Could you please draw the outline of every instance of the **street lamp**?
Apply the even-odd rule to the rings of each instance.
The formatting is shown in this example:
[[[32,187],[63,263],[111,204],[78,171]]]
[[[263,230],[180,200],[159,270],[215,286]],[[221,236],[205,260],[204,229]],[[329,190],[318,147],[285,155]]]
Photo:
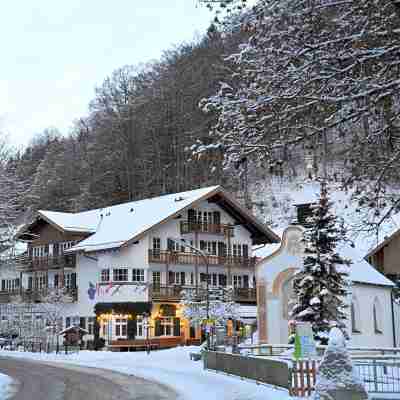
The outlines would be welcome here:
[[[150,338],[149,340],[150,321],[150,317],[148,313],[145,313],[143,316],[143,329],[145,330],[146,344],[146,349],[148,356],[150,353],[151,347]]]
[[[170,238],[172,241],[178,244],[191,249],[201,256],[203,258],[206,268],[206,314],[207,322],[206,331],[207,349],[211,348],[210,347],[210,337],[208,328],[209,314],[209,310],[210,306],[209,301],[209,266],[208,259],[207,255],[203,251],[181,239],[171,238]]]

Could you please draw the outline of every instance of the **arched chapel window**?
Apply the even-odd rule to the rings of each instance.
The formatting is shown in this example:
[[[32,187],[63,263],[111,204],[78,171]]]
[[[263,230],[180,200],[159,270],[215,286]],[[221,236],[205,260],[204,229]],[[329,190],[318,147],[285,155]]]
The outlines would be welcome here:
[[[377,334],[383,334],[382,309],[380,302],[378,298],[375,298],[373,305],[373,314],[374,332]]]
[[[353,296],[352,302],[351,305],[351,315],[352,333],[361,333],[361,324],[360,311],[359,304],[357,298]]]

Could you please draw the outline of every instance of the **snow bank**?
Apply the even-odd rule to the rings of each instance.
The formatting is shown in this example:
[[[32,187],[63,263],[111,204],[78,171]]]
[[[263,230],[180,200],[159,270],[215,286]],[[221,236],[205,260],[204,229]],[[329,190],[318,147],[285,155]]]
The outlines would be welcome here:
[[[13,396],[14,392],[13,385],[14,382],[12,378],[7,375],[0,373],[0,400],[4,400],[8,399]]]
[[[180,347],[174,349],[154,351],[148,355],[144,352],[125,352],[121,353],[105,352],[83,351],[77,354],[66,355],[62,354],[29,353],[5,351],[0,351],[0,355],[22,358],[73,364],[78,365],[112,370],[133,375],[164,384],[172,388],[179,394],[179,398],[183,400],[286,400],[291,399],[286,391],[272,388],[249,381],[243,381],[238,378],[203,370],[203,363],[189,360],[189,353],[198,351],[199,347]]]

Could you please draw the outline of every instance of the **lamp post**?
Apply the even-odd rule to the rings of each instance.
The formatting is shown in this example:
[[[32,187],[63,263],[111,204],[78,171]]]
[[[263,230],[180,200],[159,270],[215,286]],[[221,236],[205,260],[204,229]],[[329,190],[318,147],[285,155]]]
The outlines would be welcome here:
[[[206,254],[201,250],[196,247],[191,245],[192,244],[187,243],[181,239],[176,239],[172,238],[171,240],[176,243],[183,246],[191,249],[197,253],[198,254],[203,258],[206,268],[206,314],[207,322],[206,331],[207,349],[211,348],[210,347],[210,337],[208,328],[209,314],[210,303],[209,300],[209,267],[208,258]]]
[[[149,319],[149,314],[147,313],[146,312],[143,316],[143,329],[145,330],[146,344],[146,351],[149,356],[151,349],[151,345],[149,337],[150,324]]]

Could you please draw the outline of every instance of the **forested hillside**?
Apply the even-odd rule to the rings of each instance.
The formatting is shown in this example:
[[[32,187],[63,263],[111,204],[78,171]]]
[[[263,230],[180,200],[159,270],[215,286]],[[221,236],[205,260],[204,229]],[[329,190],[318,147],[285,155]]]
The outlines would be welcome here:
[[[221,168],[221,154],[217,153],[194,159],[190,162],[190,146],[198,139],[206,139],[214,117],[204,114],[198,107],[199,99],[213,94],[229,72],[222,60],[235,49],[244,36],[241,32],[226,34],[210,27],[209,31],[201,38],[166,51],[161,59],[148,65],[134,66],[124,66],[112,72],[97,89],[89,107],[89,114],[75,121],[73,130],[69,136],[61,136],[55,127],[38,134],[25,149],[9,158],[8,167],[25,186],[18,199],[20,210],[48,209],[70,211],[77,211],[206,185],[219,184],[231,185]],[[215,165],[214,169],[209,168],[210,161]]]
[[[260,195],[249,189],[258,184],[264,188],[270,177],[283,177],[287,180],[324,179],[349,190],[368,227],[377,228],[392,214],[400,209],[399,183],[400,151],[399,99],[400,17],[396,2],[388,0],[351,0],[343,2],[324,0],[260,0],[251,8],[243,9],[244,0],[205,1],[221,17],[228,9],[228,16],[224,23],[216,23],[201,39],[166,51],[160,60],[144,66],[125,66],[113,72],[96,90],[87,115],[75,122],[73,132],[67,137],[59,135],[55,129],[40,133],[24,151],[7,158],[6,167],[24,187],[17,199],[19,211],[49,208],[56,210],[82,210],[212,184],[222,184],[239,195],[247,206],[260,206]]]

